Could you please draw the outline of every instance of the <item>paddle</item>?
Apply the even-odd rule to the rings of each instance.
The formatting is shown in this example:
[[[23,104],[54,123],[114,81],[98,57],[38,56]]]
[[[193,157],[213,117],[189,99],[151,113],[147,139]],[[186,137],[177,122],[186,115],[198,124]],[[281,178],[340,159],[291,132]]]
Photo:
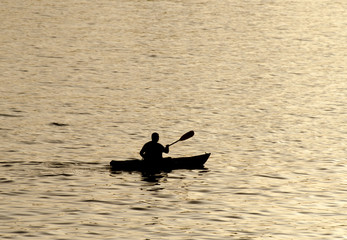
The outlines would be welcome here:
[[[180,141],[184,141],[194,136],[194,131],[190,131],[188,132],[183,135],[182,135],[180,139],[168,145],[170,146]]]

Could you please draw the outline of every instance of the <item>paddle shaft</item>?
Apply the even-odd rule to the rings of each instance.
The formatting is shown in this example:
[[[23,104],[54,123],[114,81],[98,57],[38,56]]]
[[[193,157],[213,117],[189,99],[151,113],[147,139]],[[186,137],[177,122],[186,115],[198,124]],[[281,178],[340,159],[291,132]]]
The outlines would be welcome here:
[[[171,146],[180,141],[181,140],[178,140],[168,145],[169,146]]]

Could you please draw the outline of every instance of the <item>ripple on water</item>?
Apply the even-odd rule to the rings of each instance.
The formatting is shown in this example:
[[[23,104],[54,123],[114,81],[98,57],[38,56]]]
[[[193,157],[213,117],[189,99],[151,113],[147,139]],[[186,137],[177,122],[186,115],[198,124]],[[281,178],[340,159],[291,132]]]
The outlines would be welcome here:
[[[7,178],[0,178],[0,184],[7,183],[13,183],[14,181]]]
[[[15,118],[20,118],[25,116],[22,115],[8,114],[0,113],[0,117],[4,117]]]

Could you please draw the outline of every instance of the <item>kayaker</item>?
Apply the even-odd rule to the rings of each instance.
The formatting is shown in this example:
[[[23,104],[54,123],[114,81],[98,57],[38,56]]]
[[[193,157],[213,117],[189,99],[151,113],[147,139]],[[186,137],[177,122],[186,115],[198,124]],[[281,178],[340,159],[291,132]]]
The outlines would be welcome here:
[[[165,145],[167,146],[165,148],[162,144],[158,143],[159,139],[159,134],[155,132],[151,135],[152,141],[147,142],[142,148],[140,152],[140,154],[143,158],[146,161],[150,162],[154,162],[159,161],[163,159],[162,155],[163,151],[165,153],[169,153],[169,145]]]

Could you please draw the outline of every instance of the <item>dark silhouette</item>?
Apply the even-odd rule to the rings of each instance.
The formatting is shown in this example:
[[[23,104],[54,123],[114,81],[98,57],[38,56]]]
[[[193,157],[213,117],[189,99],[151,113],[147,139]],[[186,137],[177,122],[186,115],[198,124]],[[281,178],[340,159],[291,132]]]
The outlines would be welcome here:
[[[159,138],[159,134],[157,133],[153,133],[152,136],[152,141],[146,143],[142,148],[140,152],[140,154],[143,158],[146,161],[150,163],[154,163],[159,161],[163,159],[162,155],[163,151],[165,153],[169,153],[169,145],[165,145],[167,146],[165,147],[159,143],[158,144]]]
[[[60,123],[56,122],[52,122],[51,124],[50,122],[50,125],[57,126],[68,126],[68,124]]]

